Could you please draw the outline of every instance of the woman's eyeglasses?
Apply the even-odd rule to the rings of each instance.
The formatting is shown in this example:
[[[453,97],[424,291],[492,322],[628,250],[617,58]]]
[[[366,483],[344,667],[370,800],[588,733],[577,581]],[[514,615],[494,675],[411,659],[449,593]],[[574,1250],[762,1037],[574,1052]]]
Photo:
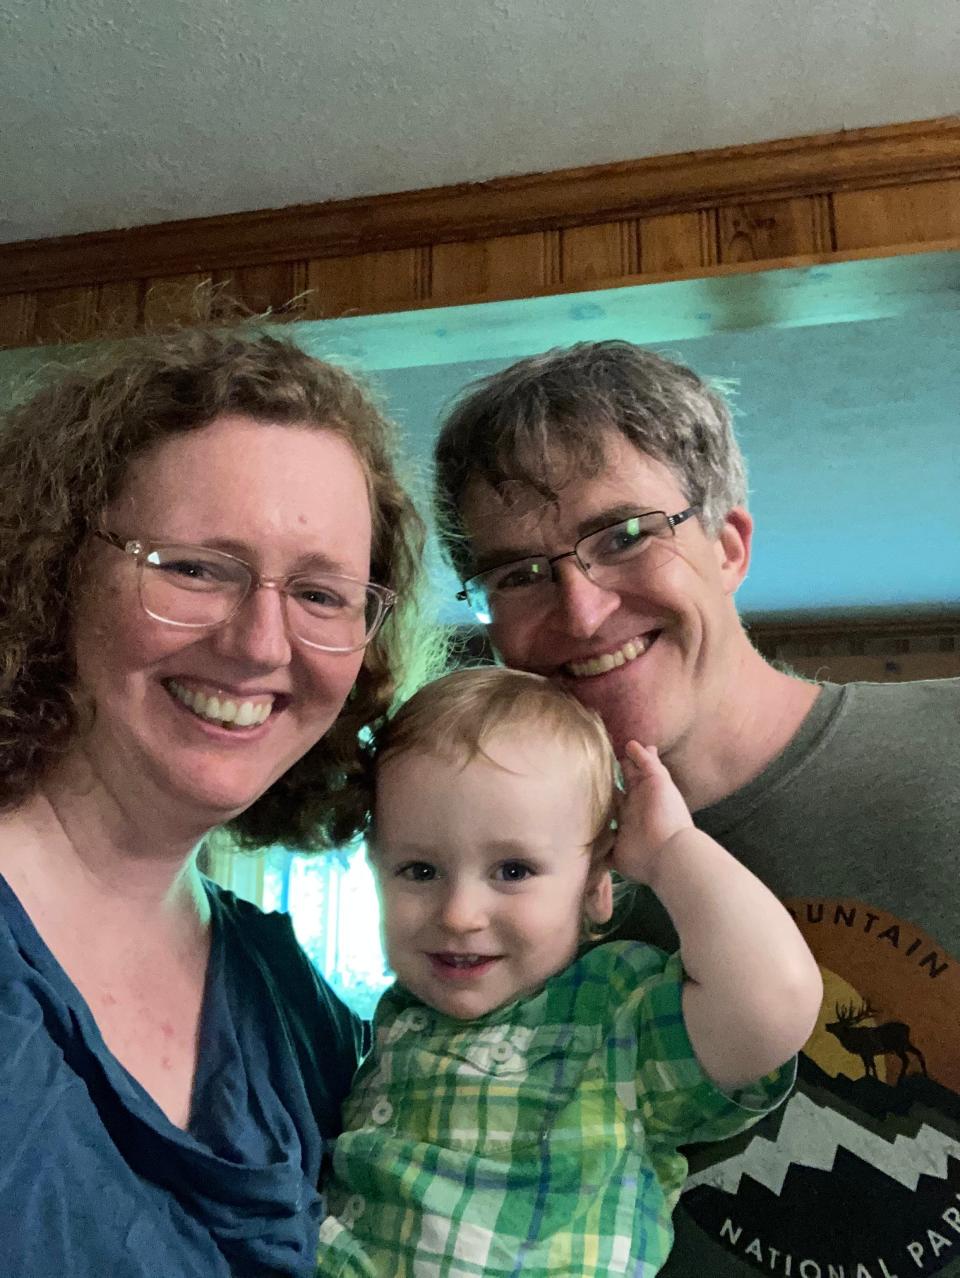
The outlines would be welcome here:
[[[193,545],[163,545],[136,539],[128,540],[106,530],[95,530],[98,537],[137,561],[139,600],[146,614],[158,621],[183,628],[212,629],[228,623],[251,593],[258,589],[277,589],[284,598],[287,624],[291,635],[305,645],[331,652],[353,652],[372,641],[397,598],[389,588],[330,573],[310,571],[272,578],[264,577],[245,561],[224,552]]]

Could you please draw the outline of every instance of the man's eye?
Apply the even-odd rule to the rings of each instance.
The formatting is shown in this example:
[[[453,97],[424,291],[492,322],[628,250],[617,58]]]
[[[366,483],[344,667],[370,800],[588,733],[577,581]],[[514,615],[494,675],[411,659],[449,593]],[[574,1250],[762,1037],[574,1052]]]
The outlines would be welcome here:
[[[650,524],[638,518],[633,518],[604,531],[598,535],[590,550],[595,557],[603,559],[615,558],[643,547],[654,534]]]
[[[534,872],[530,866],[520,861],[507,861],[497,867],[496,876],[498,880],[508,883],[520,883],[533,876]]]
[[[437,877],[436,867],[424,862],[412,862],[399,866],[395,872],[395,876],[411,882],[423,883],[431,881]]]
[[[488,575],[487,590],[498,591],[507,591],[540,585],[544,582],[551,580],[551,572],[549,564],[545,560],[531,559],[504,566]]]

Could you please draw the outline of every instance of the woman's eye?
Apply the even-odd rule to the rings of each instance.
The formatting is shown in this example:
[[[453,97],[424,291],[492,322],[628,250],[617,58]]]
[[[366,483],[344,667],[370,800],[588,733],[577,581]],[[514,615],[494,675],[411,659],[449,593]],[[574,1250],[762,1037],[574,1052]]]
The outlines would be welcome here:
[[[402,878],[410,882],[429,882],[436,878],[437,874],[436,867],[424,862],[412,862],[398,867],[395,873],[397,877]]]
[[[327,614],[344,611],[350,607],[350,601],[345,599],[343,595],[327,584],[306,582],[298,584],[295,590],[296,599],[305,607],[313,611],[321,611]]]
[[[212,564],[208,561],[185,559],[176,559],[150,565],[175,578],[181,578],[191,581],[215,584],[229,580],[228,574],[217,564]]]
[[[496,876],[500,881],[510,883],[520,883],[533,876],[534,872],[530,866],[522,862],[516,861],[508,861],[497,867]]]

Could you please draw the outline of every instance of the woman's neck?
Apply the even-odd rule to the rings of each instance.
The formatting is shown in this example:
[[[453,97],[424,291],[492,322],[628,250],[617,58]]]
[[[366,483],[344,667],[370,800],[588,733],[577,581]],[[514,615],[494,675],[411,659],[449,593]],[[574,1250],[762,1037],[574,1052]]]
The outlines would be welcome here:
[[[190,1114],[207,969],[212,938],[210,906],[189,841],[158,838],[156,830],[121,821],[92,789],[79,793],[54,783],[0,820],[0,868],[50,953],[74,986],[97,1025],[108,1050],[135,1077],[174,1123],[185,1128]]]
[[[0,826],[0,870],[21,897],[72,904],[103,920],[117,910],[130,924],[168,926],[176,919],[190,926],[205,923],[208,909],[194,853],[205,830],[165,829],[154,813],[132,815],[88,778],[77,777],[75,769],[66,764]]]

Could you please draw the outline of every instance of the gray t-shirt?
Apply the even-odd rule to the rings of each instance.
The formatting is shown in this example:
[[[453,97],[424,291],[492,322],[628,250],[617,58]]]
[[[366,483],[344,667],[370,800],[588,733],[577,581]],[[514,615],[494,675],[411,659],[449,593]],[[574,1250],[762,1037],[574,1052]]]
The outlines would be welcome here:
[[[676,1214],[676,1243],[663,1278],[743,1278],[758,1273],[804,1278],[904,1278],[908,1275],[960,1275],[960,679],[899,684],[826,685],[791,744],[760,776],[730,797],[696,814],[696,821],[756,873],[786,902],[820,963],[825,989],[823,1013],[801,1057],[797,1091],[784,1107],[740,1139],[692,1151],[690,1178]],[[628,921],[629,933],[669,947],[672,931],[657,903],[645,895]]]

